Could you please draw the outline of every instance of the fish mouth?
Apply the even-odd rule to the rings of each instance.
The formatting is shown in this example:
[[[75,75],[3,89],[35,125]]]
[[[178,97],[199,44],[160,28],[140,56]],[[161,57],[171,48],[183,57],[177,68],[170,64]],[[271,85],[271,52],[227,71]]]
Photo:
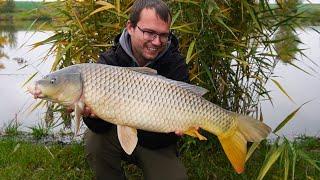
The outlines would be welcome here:
[[[40,98],[44,98],[45,97],[44,94],[43,94],[38,86],[38,82],[37,84],[36,82],[31,84],[27,87],[29,93],[33,95],[34,99]]]

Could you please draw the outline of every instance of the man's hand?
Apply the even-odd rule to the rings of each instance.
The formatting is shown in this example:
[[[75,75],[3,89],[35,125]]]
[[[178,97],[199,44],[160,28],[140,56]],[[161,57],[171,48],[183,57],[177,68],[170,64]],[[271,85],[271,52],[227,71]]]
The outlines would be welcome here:
[[[85,105],[84,109],[81,114],[82,115],[86,117],[96,117],[96,116],[92,111],[90,107],[86,106]],[[67,107],[66,109],[67,113],[71,113],[75,110],[71,107]]]
[[[85,106],[83,111],[82,114],[83,116],[88,117],[96,117],[96,116],[92,111],[90,107],[86,106]]]
[[[175,134],[178,136],[183,136],[184,135],[183,131],[175,131]]]

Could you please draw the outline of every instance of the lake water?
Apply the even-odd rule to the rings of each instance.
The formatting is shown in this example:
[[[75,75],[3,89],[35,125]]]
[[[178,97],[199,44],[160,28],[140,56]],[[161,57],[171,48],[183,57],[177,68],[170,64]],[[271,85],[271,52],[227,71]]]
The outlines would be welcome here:
[[[16,120],[23,125],[20,127],[24,130],[28,130],[29,127],[39,123],[44,114],[44,110],[38,110],[30,112],[32,106],[36,105],[36,101],[26,92],[26,87],[22,87],[23,83],[34,73],[38,71],[38,75],[34,78],[39,78],[40,76],[48,73],[53,62],[53,58],[51,55],[45,62],[41,63],[43,59],[48,51],[50,46],[43,46],[35,50],[31,50],[31,44],[41,40],[53,34],[51,31],[40,32],[19,30],[15,32],[11,32],[12,43],[5,45],[2,50],[6,55],[8,57],[0,58],[0,63],[3,67],[0,71],[0,115],[1,113],[0,122],[0,130],[14,119],[18,119]],[[23,62],[18,62],[19,58],[23,58]],[[24,69],[23,67],[27,65]]]
[[[45,32],[39,32],[19,30],[13,33],[16,40],[10,45],[5,45],[2,50],[9,57],[0,59],[0,64],[4,65],[4,69],[0,69],[0,130],[13,119],[17,118],[22,125],[21,129],[26,130],[30,127],[40,123],[44,116],[44,110],[37,110],[30,113],[30,107],[34,105],[36,101],[26,92],[26,88],[22,88],[22,84],[34,73],[39,71],[38,76],[43,75],[48,73],[53,61],[53,56],[43,63],[41,63],[42,59],[47,53],[49,46],[43,46],[34,50],[30,51],[31,47],[27,45],[44,39],[53,33],[49,31]],[[316,72],[311,72],[313,77],[293,67],[279,63],[275,69],[275,75],[280,76],[276,80],[280,82],[290,96],[294,99],[295,103],[292,102],[284,95],[270,82],[266,85],[272,91],[271,95],[274,104],[273,106],[268,102],[262,102],[263,115],[266,123],[274,128],[289,114],[305,102],[309,100],[313,101],[303,106],[294,119],[286,125],[284,129],[279,132],[279,134],[284,134],[291,137],[301,134],[320,136],[320,74],[319,76],[320,68],[316,66],[312,66]],[[303,52],[316,63],[320,64],[320,35],[310,29],[303,31],[299,31],[299,37],[305,44],[299,47],[307,49]],[[299,59],[305,59],[301,62],[295,62],[298,66],[310,71],[308,67],[312,64],[303,57],[296,57]],[[22,57],[27,62],[19,63],[13,59]],[[27,68],[19,69],[27,64]]]

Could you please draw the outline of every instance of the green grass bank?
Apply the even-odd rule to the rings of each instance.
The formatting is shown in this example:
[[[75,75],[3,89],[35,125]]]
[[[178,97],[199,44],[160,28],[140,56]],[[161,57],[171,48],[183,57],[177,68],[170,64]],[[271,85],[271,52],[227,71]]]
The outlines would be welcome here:
[[[13,12],[8,12],[10,13],[4,12],[0,12],[0,20],[5,21],[32,21],[38,19],[36,20],[48,21],[52,20],[52,14],[51,9],[46,6],[47,3],[42,2],[24,1],[15,1],[15,6]]]
[[[82,143],[73,143],[66,145],[55,143],[49,144],[35,143],[23,141],[13,137],[0,137],[0,177],[3,179],[92,179],[94,176],[86,161]],[[211,148],[204,142],[193,141],[195,142],[180,146],[181,152],[181,159],[187,168],[190,179],[256,179],[267,153],[271,146],[265,143],[261,144],[248,161],[246,165],[246,169],[244,173],[240,175],[235,173],[225,156],[219,144],[215,143],[211,144]],[[306,154],[313,159],[318,166],[320,165],[320,139],[312,137],[302,137],[294,140],[293,145],[299,149],[304,150]],[[317,179],[319,174],[318,170],[302,159],[297,158],[296,165],[295,179]],[[128,179],[142,179],[142,174],[140,169],[133,165],[124,164],[125,169]],[[265,177],[265,179],[278,179],[283,176],[283,168],[280,168],[280,163],[276,162],[271,168],[270,172]]]

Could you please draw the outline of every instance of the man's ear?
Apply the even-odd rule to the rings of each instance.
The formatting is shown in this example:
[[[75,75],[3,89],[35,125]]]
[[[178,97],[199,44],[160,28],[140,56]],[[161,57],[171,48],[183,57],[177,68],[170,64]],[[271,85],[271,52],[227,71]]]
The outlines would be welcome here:
[[[129,34],[132,35],[132,34],[134,30],[134,28],[130,20],[128,20],[126,24],[126,28]]]

